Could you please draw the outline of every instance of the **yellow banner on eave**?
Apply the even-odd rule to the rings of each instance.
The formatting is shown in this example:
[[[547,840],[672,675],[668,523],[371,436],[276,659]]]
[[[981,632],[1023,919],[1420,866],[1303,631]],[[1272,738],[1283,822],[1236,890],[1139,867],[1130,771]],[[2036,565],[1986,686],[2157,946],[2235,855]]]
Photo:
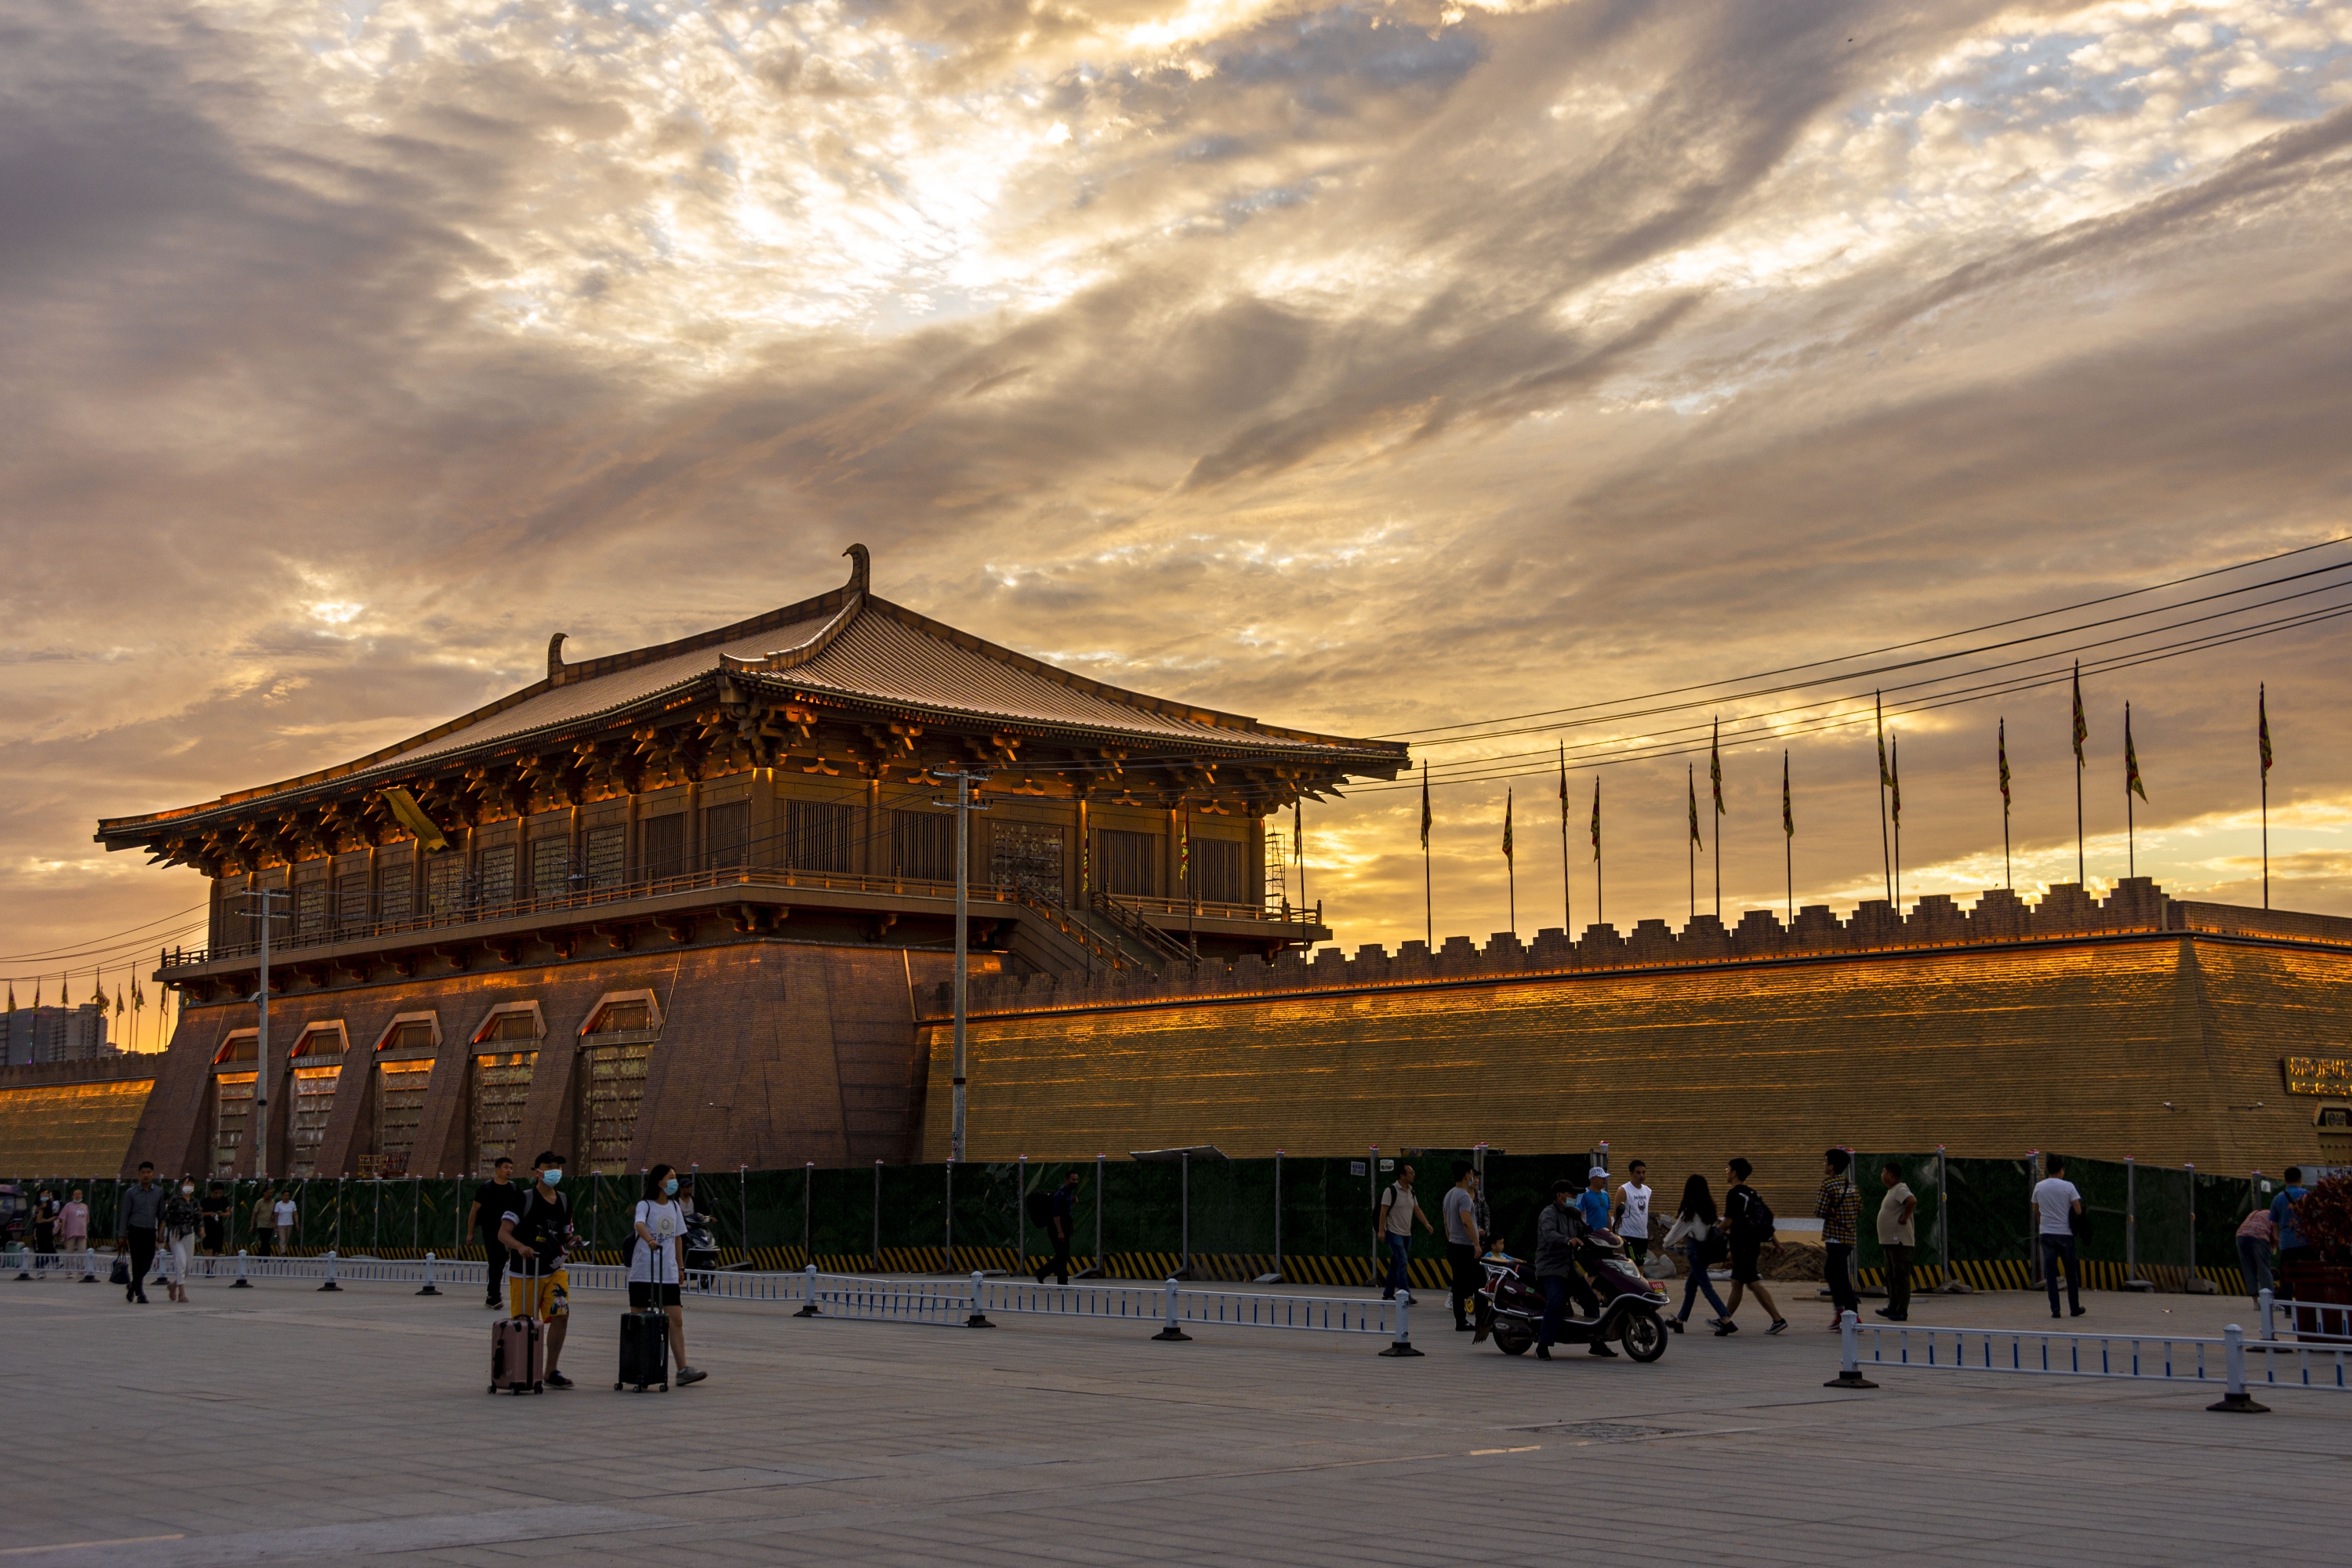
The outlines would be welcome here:
[[[440,851],[447,848],[446,837],[409,792],[400,788],[390,788],[383,792],[383,798],[394,814],[415,836],[421,846],[429,850]]]

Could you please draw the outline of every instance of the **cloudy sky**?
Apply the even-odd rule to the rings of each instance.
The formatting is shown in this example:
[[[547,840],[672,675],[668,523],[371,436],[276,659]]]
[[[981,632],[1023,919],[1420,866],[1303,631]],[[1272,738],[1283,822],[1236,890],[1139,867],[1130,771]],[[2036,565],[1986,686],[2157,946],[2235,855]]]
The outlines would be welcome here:
[[[0,0],[0,508],[10,546],[0,704],[0,952],[55,952],[187,908],[200,887],[90,843],[94,818],[174,805],[361,753],[533,679],[552,630],[581,658],[730,620],[835,584],[849,540],[871,545],[881,594],[1092,675],[1295,724],[1380,734],[1612,701],[1959,631],[2352,533],[2352,3],[2019,5],[1711,0],[1293,5],[1248,0],[809,0],[804,4]],[[1503,930],[1502,792],[1517,790],[1521,930],[1561,921],[1557,786],[1542,756],[1476,769],[1467,760],[1575,745],[1576,921],[1592,918],[1587,798],[1603,778],[1612,921],[1686,912],[1684,756],[1622,757],[1719,712],[1727,723],[1726,914],[1784,897],[1777,774],[1785,744],[1797,790],[1796,897],[1848,905],[1882,879],[1874,758],[1864,731],[1814,728],[1875,676],[1769,699],[1714,688],[1703,711],[1556,730],[1539,720],[1435,748],[1437,934]],[[2323,623],[2089,679],[2091,876],[2122,875],[2121,706],[2129,699],[2146,781],[2139,868],[2208,897],[2259,899],[2252,703],[2270,683],[2276,901],[2352,913],[2351,623]],[[2000,879],[1993,727],[2008,718],[2021,887],[2072,878],[2074,826],[2063,688],[1904,715],[1906,893]],[[1308,885],[1349,944],[1421,933],[1418,798],[1407,790],[1308,810]],[[2123,603],[2116,614],[2352,560],[2343,546]],[[2352,602],[2347,591],[2206,624],[2222,630]],[[2202,615],[2335,584],[2341,573],[2179,612]]]

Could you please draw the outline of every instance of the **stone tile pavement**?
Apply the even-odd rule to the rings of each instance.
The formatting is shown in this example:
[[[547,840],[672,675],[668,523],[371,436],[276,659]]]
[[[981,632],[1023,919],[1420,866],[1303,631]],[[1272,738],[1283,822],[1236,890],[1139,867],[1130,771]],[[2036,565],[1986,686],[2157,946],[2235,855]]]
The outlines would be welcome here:
[[[665,1394],[610,1392],[618,1298],[583,1296],[564,1363],[581,1387],[526,1399],[485,1394],[488,1313],[469,1291],[421,1300],[404,1288],[268,1285],[245,1292],[199,1279],[191,1305],[130,1308],[107,1287],[0,1282],[15,1431],[5,1553],[44,1568],[394,1559],[405,1563],[797,1563],[899,1564],[1529,1563],[1590,1559],[1730,1562],[1755,1568],[1828,1563],[2139,1564],[2344,1561],[2343,1479],[2352,1456],[2352,1394],[2278,1392],[2268,1416],[2208,1415],[2205,1389],[1890,1372],[1870,1394],[1824,1389],[1837,1361],[1826,1302],[1784,1300],[1797,1327],[1769,1340],[1758,1311],[1735,1339],[1685,1335],[1652,1367],[1571,1353],[1549,1364],[1472,1347],[1434,1301],[1415,1324],[1423,1359],[1381,1359],[1368,1341],[1229,1329],[1160,1344],[1144,1326],[1008,1320],[995,1331],[793,1319],[776,1309],[700,1303],[688,1310],[689,1347],[710,1381]],[[2243,1300],[2094,1294],[2081,1328],[2207,1333],[2255,1320]],[[2050,1327],[2040,1297],[1993,1295],[1923,1300],[1916,1321]]]

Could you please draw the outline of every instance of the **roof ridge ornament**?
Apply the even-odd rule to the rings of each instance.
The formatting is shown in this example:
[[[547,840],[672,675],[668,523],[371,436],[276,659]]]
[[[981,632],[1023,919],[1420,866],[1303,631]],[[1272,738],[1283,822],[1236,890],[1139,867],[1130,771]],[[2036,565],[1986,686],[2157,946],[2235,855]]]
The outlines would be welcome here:
[[[870,592],[871,556],[867,547],[861,543],[852,542],[843,552],[844,556],[853,558],[854,563],[851,576],[845,591],[862,597]]]
[[[547,653],[547,676],[550,681],[560,684],[563,679],[566,668],[561,651],[568,635],[559,631],[551,637]]]

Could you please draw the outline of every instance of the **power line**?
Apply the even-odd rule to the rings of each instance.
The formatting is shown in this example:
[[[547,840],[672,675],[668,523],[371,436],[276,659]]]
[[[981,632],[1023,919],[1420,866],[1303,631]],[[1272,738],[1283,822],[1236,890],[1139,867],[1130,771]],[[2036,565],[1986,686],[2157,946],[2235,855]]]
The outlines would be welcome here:
[[[1386,732],[1371,738],[1400,739],[1492,723],[1511,723],[1563,713],[1584,711],[1591,708],[1616,706],[1623,702],[1646,701],[1748,680],[1762,679],[1836,665],[1969,636],[2095,607],[2214,576],[2292,557],[2340,543],[2352,542],[2352,535],[2346,535],[2265,556],[2215,568],[2165,582],[2028,615],[1985,624],[1978,626],[1845,655],[1773,669],[1632,696],[1601,702],[1484,720],[1466,721],[1423,729]],[[2269,584],[2258,584],[2231,593],[2251,591]],[[2321,571],[2343,570],[2342,564]]]

